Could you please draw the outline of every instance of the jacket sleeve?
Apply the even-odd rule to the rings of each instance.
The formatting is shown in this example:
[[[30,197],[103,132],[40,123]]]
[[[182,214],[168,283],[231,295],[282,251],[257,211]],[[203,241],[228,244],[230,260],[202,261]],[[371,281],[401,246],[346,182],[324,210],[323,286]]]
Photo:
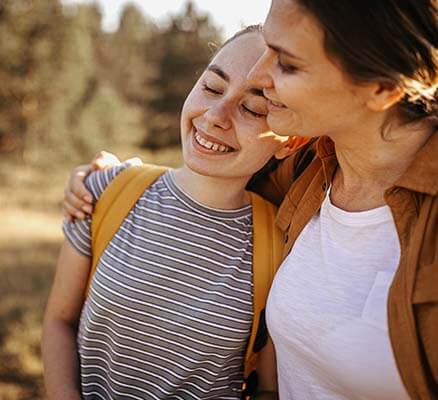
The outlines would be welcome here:
[[[251,179],[247,186],[248,190],[252,191],[260,195],[278,207],[283,200],[290,187],[295,180],[313,159],[316,153],[315,146],[316,138],[315,138],[298,147],[292,154],[283,160],[272,159],[257,173]]]
[[[428,218],[424,229],[424,233],[422,245],[422,256],[418,266],[413,298],[415,318],[417,326],[417,332],[422,350],[425,360],[424,364],[428,372],[426,375],[430,382],[431,390],[438,399],[438,341],[437,337],[438,329],[438,234],[436,228],[438,225],[438,201],[436,197],[428,197],[431,206],[427,213]]]

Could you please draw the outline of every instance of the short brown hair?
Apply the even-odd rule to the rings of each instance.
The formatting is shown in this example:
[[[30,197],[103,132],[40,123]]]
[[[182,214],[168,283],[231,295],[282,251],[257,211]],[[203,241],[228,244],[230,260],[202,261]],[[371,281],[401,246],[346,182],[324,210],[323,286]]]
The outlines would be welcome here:
[[[231,38],[227,39],[221,47],[221,48],[225,46],[230,42],[241,36],[245,34],[252,33],[262,33],[263,31],[263,27],[260,23],[256,25],[250,25],[240,30],[234,34]]]

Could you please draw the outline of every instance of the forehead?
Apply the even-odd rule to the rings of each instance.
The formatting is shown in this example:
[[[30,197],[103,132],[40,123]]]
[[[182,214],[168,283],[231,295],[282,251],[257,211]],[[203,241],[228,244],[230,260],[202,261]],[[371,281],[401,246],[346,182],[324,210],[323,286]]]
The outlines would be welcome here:
[[[263,53],[265,47],[262,34],[258,32],[251,32],[238,37],[230,42],[221,49],[218,52],[211,62],[211,64],[217,65],[222,69],[230,76],[230,80],[237,79],[246,79],[249,72]]]
[[[324,56],[323,43],[324,35],[322,30],[313,16],[305,11],[296,1],[290,0],[273,0],[271,6],[270,10],[264,25],[264,37],[267,45],[280,50],[284,50],[298,56],[306,58],[312,58]]]

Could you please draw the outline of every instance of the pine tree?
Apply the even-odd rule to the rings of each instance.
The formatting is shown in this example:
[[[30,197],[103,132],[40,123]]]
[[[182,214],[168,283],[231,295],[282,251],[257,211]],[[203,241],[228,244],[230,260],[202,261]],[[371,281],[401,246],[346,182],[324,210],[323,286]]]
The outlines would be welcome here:
[[[34,163],[50,163],[57,159],[86,159],[100,149],[119,144],[143,143],[153,148],[179,143],[179,114],[184,100],[195,81],[212,56],[208,42],[220,43],[220,35],[207,16],[198,14],[190,2],[182,14],[174,16],[166,27],[159,28],[133,6],[127,6],[123,12],[119,28],[115,33],[103,32],[101,28],[101,14],[95,5],[64,6],[59,0],[0,0],[0,153],[3,158],[5,154],[14,155],[17,159]]]
[[[45,109],[49,100],[48,87],[51,77],[51,71],[56,68],[58,61],[56,55],[59,49],[57,40],[51,40],[59,34],[59,29],[63,24],[63,17],[61,8],[57,0],[36,0],[32,1],[14,0],[5,0],[0,3],[0,151],[7,154],[11,154],[23,159],[25,146],[29,133],[29,128]]]
[[[183,13],[173,17],[168,27],[164,29],[157,44],[161,53],[159,57],[157,69],[159,73],[158,77],[151,82],[156,94],[155,98],[149,103],[149,111],[147,117],[148,134],[145,139],[144,145],[151,148],[158,148],[178,144],[180,140],[180,133],[179,116],[184,100],[199,76],[210,60],[212,53],[209,43],[219,43],[221,39],[219,31],[213,25],[208,15],[199,15],[196,11],[192,2],[188,2]]]
[[[147,18],[133,5],[129,4],[124,9],[121,16],[119,27],[115,34],[111,36],[110,45],[106,50],[107,60],[107,68],[111,74],[111,79],[120,94],[121,93],[127,101],[142,107],[146,107],[148,101],[153,97],[149,82],[157,76],[156,67],[157,57],[154,43],[160,32],[155,24]]]

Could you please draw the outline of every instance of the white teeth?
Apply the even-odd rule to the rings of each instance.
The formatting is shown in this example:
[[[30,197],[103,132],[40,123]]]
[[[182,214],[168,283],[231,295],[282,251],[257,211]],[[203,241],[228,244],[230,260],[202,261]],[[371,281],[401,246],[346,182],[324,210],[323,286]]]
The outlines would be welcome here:
[[[214,151],[225,152],[227,152],[231,150],[230,148],[224,145],[216,143],[211,142],[205,139],[198,134],[196,132],[195,137],[195,138],[198,143],[205,148],[210,149]]]

